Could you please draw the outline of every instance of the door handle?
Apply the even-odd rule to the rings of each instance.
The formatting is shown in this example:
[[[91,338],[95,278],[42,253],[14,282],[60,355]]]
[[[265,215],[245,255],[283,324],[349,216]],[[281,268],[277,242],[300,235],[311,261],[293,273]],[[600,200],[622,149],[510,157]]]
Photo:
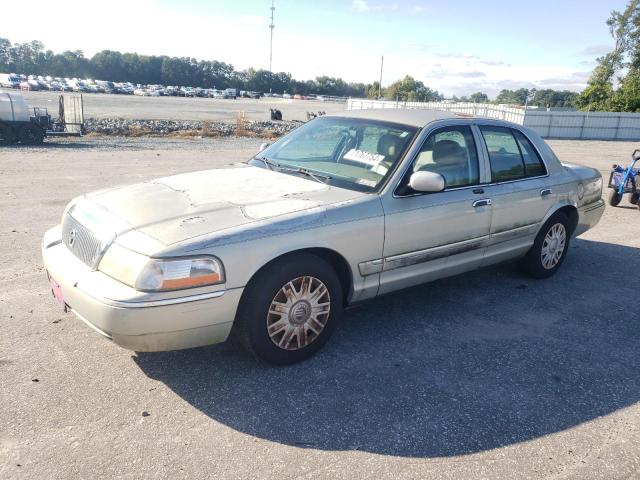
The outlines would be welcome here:
[[[473,202],[472,206],[475,208],[481,207],[484,206],[491,206],[492,204],[492,200],[490,199],[481,199]]]
[[[541,197],[545,197],[553,193],[552,189],[548,188],[549,189],[544,189],[540,191],[540,193]]]

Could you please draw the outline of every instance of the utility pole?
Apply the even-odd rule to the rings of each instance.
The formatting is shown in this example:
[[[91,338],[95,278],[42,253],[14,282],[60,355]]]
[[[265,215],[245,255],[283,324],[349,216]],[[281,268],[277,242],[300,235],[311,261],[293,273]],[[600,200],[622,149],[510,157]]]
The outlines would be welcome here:
[[[381,85],[383,72],[384,56],[382,56],[381,59],[380,75],[379,82],[379,86],[378,99],[382,98],[381,97]]]
[[[270,84],[272,79],[272,64],[273,42],[273,31],[275,27],[274,20],[274,13],[275,9],[274,0],[271,1],[272,4],[270,9],[271,11],[271,22],[269,26],[270,30],[270,47],[269,66],[269,70]],[[270,86],[270,94],[271,92],[271,84]]]

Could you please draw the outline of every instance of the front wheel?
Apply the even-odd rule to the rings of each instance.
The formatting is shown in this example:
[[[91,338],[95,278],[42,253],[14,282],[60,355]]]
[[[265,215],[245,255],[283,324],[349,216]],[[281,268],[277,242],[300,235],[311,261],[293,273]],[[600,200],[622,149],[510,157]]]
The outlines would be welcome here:
[[[560,268],[566,256],[570,240],[570,231],[568,218],[562,212],[557,212],[546,222],[540,230],[534,242],[534,244],[522,261],[522,266],[526,272],[535,278],[541,279],[550,277]]]
[[[617,192],[619,191],[612,189],[609,194],[608,201],[609,205],[614,207],[618,206],[621,201],[623,197],[623,195]]]
[[[330,337],[342,313],[342,286],[333,268],[321,258],[310,254],[301,254],[286,258],[281,261],[268,266],[249,283],[242,298],[234,326],[235,332],[246,349],[268,363],[279,365],[292,364],[306,359],[318,351]]]

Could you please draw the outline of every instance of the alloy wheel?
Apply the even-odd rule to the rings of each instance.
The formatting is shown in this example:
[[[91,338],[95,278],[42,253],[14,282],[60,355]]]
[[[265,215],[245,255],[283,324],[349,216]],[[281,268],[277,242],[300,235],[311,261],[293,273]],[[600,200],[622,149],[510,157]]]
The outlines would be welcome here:
[[[541,251],[541,256],[542,266],[547,270],[553,269],[561,259],[565,249],[567,236],[565,226],[561,223],[556,223],[548,231],[544,239]]]
[[[312,276],[303,276],[292,280],[281,287],[271,302],[267,316],[267,331],[270,338],[277,347],[286,350],[299,350],[309,345],[319,337],[324,329],[329,318],[331,307],[331,300],[328,288],[321,280]]]

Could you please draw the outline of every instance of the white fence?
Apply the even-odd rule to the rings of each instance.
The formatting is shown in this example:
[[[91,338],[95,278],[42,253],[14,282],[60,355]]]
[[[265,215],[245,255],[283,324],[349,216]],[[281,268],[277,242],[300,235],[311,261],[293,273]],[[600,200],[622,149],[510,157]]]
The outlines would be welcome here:
[[[631,113],[603,112],[573,112],[535,111],[527,110],[524,120],[524,125],[533,129],[544,138],[596,139],[605,140],[640,140],[640,115]]]
[[[377,108],[400,108],[448,111],[461,114],[500,119],[523,125],[533,129],[544,138],[586,139],[595,140],[640,140],[640,114],[630,113],[604,112],[552,111],[529,109],[487,104],[466,103],[420,102],[403,102],[349,99],[347,106],[347,110],[353,110]]]

